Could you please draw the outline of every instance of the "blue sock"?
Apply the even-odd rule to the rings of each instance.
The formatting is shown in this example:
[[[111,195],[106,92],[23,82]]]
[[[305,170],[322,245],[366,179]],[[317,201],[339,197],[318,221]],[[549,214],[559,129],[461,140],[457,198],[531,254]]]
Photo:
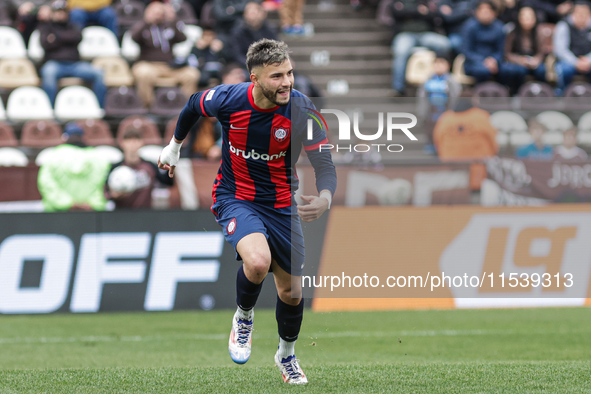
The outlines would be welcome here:
[[[263,282],[259,284],[252,283],[246,276],[243,269],[243,265],[238,269],[236,282],[237,296],[236,301],[238,306],[243,310],[248,311],[252,309],[255,305],[261,290]]]
[[[304,300],[303,298],[297,306],[290,305],[283,302],[278,295],[277,299],[276,310],[276,318],[278,325],[278,332],[281,339],[288,342],[292,342],[297,340],[300,330],[303,318]]]

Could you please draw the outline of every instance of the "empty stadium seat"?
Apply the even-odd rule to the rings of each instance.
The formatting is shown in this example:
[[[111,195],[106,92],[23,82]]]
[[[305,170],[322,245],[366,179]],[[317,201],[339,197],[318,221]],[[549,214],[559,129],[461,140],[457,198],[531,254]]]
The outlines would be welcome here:
[[[34,148],[43,148],[55,146],[63,143],[61,127],[53,120],[33,120],[25,122],[21,134],[21,145]]]
[[[527,124],[523,118],[517,113],[510,111],[500,111],[493,113],[490,117],[490,123],[498,132],[496,136],[497,142],[502,148],[511,142],[511,136],[514,134],[527,133],[528,129]],[[520,138],[524,139],[518,135],[517,140],[518,143]]]
[[[0,147],[14,147],[18,146],[18,142],[15,135],[12,127],[8,123],[4,122],[0,122]]]
[[[201,27],[187,24],[183,28],[183,32],[187,38],[185,41],[173,45],[173,53],[175,57],[187,57],[190,53],[196,42],[201,36],[203,31]]]
[[[10,27],[4,26],[0,26],[0,58],[25,58],[27,54],[26,48],[23,39],[21,35],[17,30]]]
[[[571,83],[566,89],[564,93],[564,107],[569,110],[587,110],[591,109],[591,84],[587,83],[580,83]]]
[[[40,41],[40,34],[39,30],[34,30],[29,38],[27,53],[29,58],[35,62],[39,62],[43,60],[45,53]]]
[[[53,158],[54,149],[53,145],[52,147],[48,147],[40,151],[37,155],[35,159],[35,164],[40,167],[48,162]]]
[[[6,112],[9,119],[13,121],[18,121],[34,119],[49,119],[53,118],[53,112],[50,101],[46,93],[41,88],[30,86],[24,86],[16,89],[11,93],[8,99]]]
[[[563,134],[562,132],[554,131],[548,131],[543,134],[542,139],[544,144],[555,146],[561,145],[563,142]]]
[[[38,86],[40,81],[35,68],[32,62],[24,57],[19,59],[15,58],[16,59],[6,59],[0,60],[0,87],[10,89],[22,86]]]
[[[517,95],[519,98],[521,109],[541,110],[554,108],[556,104],[553,99],[555,96],[553,88],[546,83],[534,81],[526,83],[519,88]]]
[[[86,145],[91,146],[107,145],[111,146],[115,146],[115,141],[112,134],[108,123],[103,120],[97,119],[88,119],[84,120],[81,120],[77,122],[84,131],[84,135],[83,139]]]
[[[579,143],[587,146],[591,146],[591,112],[587,112],[580,118],[577,125],[578,129],[578,133],[577,137]]]
[[[104,115],[104,111],[100,107],[96,97],[92,90],[82,86],[71,86],[63,89],[57,94],[55,104],[55,117],[61,120],[92,119],[102,118]]]
[[[406,80],[409,84],[420,85],[425,83],[433,73],[432,68],[436,56],[435,52],[427,50],[421,50],[412,54],[407,62],[406,73]]]
[[[130,129],[138,130],[141,134],[145,144],[148,145],[162,145],[162,138],[161,138],[156,124],[149,118],[142,116],[131,116],[124,119],[119,125],[117,133],[117,141],[119,144],[125,132]]]
[[[118,88],[113,88],[109,90],[105,99],[105,113],[109,116],[126,116],[143,114],[147,114],[148,110],[144,106],[144,105],[134,88],[123,86]]]
[[[118,148],[111,146],[105,145],[95,146],[95,154],[108,161],[109,163],[114,164],[123,161],[124,156],[122,152]]]
[[[472,103],[480,108],[491,111],[498,110],[505,110],[511,108],[511,100],[508,88],[496,82],[489,81],[491,82],[484,82],[477,85],[474,89]]]
[[[163,148],[159,145],[143,145],[138,151],[139,156],[144,160],[157,164],[158,161]]]
[[[193,9],[191,5],[186,1],[181,2],[178,10],[176,11],[177,19],[187,25],[197,25],[198,21],[196,17]]]
[[[129,68],[127,61],[123,58],[119,56],[115,56],[113,57],[98,57],[93,60],[92,65],[103,70],[103,81],[105,85],[109,87],[128,86],[133,86],[134,80]]]
[[[179,88],[162,87],[156,90],[154,102],[150,110],[150,112],[157,115],[172,116],[179,114],[187,101],[187,99]]]
[[[145,7],[143,3],[139,1],[131,0],[127,0],[114,4],[114,8],[117,13],[118,17],[118,21],[119,25],[122,29],[127,30],[133,26],[136,23],[143,20],[143,16]]]
[[[23,167],[27,166],[29,161],[26,155],[21,151],[15,148],[9,147],[0,147],[0,167],[11,167],[9,166]]]
[[[453,63],[452,70],[452,74],[455,79],[460,83],[466,85],[472,85],[476,82],[475,78],[466,75],[464,70],[465,56],[460,53],[455,59]]]
[[[137,43],[132,39],[130,29],[124,33],[122,40],[121,49],[121,55],[125,58],[130,61],[135,61],[139,57],[141,49]]]
[[[105,27],[97,26],[90,26],[82,29],[82,40],[78,46],[78,48],[81,58],[89,60],[101,56],[120,56],[120,49],[117,38],[114,33]]]
[[[536,116],[536,120],[540,123],[546,128],[548,132],[556,132],[561,133],[566,130],[573,126],[573,122],[568,116],[560,112],[551,110],[542,112]]]

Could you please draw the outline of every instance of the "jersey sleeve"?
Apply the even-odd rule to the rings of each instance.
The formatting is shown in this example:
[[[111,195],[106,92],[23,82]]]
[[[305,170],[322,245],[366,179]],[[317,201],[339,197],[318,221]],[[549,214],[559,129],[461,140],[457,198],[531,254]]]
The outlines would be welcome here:
[[[209,117],[217,117],[220,109],[227,95],[227,90],[222,87],[224,86],[218,86],[192,95],[181,112],[177,124],[174,135],[177,140],[184,140],[192,127],[202,116]]]

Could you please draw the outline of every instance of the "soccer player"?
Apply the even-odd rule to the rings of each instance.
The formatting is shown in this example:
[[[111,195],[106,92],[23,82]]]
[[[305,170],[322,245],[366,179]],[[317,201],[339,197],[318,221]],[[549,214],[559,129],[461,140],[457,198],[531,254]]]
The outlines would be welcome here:
[[[301,293],[301,276],[304,264],[304,243],[300,219],[309,222],[318,218],[329,208],[336,186],[336,174],[329,151],[319,149],[327,141],[324,129],[315,126],[308,136],[306,124],[292,118],[292,113],[299,114],[297,110],[292,111],[296,101],[313,112],[313,105],[307,97],[293,88],[294,79],[287,44],[273,40],[263,39],[252,44],[248,50],[246,62],[251,82],[232,85],[222,85],[192,95],[180,115],[173,139],[160,155],[159,166],[173,176],[181,145],[189,130],[201,116],[216,117],[223,127],[222,160],[213,188],[213,204],[211,208],[223,230],[226,240],[235,248],[237,260],[242,260],[243,264],[238,270],[236,284],[238,306],[232,321],[229,343],[229,352],[233,361],[239,364],[247,362],[251,354],[254,308],[267,272],[273,272],[277,291],[276,316],[280,340],[275,359],[285,382],[293,384],[306,384],[307,379],[296,358],[294,347],[302,323],[304,303]],[[296,206],[293,195],[299,183],[294,168],[303,146],[314,169],[319,196],[301,196],[307,204]]]

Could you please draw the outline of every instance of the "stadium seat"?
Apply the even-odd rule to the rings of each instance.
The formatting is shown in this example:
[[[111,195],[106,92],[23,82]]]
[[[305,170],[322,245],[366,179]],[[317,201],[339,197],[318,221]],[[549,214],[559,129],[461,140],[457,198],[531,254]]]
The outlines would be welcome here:
[[[457,81],[462,84],[467,85],[472,85],[476,82],[475,78],[466,75],[464,70],[465,56],[460,53],[455,59],[453,63],[452,70],[452,74]]]
[[[478,107],[490,111],[508,110],[511,106],[511,100],[508,88],[498,83],[490,81],[491,82],[484,82],[477,85],[474,89],[472,103]]]
[[[95,153],[109,162],[109,163],[114,164],[123,161],[123,153],[117,147],[105,145],[95,146]]]
[[[538,25],[538,27],[542,43],[542,48],[541,49],[543,53],[553,53],[553,35],[555,24],[551,23],[542,23]]]
[[[114,33],[105,27],[97,26],[90,26],[82,29],[82,40],[78,46],[79,53],[82,59],[90,60],[96,57],[115,56],[120,56],[120,49],[117,38]]]
[[[40,167],[52,159],[54,149],[53,145],[52,147],[48,147],[40,151],[37,155],[35,159],[35,164]]]
[[[499,146],[503,147],[510,143],[511,134],[528,133],[527,122],[517,113],[510,111],[499,111],[494,113],[490,117],[490,123],[498,131],[496,138]],[[521,137],[517,137],[518,141]]]
[[[139,156],[144,160],[157,164],[159,158],[163,148],[159,145],[143,145],[138,151]]]
[[[27,53],[29,58],[33,61],[37,63],[42,61],[44,57],[45,53],[40,41],[40,34],[39,30],[34,30],[31,35],[29,39]]]
[[[125,116],[147,114],[148,112],[143,103],[137,94],[134,88],[123,86],[122,87],[109,89],[105,101],[105,113],[109,116]]]
[[[526,83],[519,88],[517,95],[520,100],[520,108],[527,110],[542,110],[554,108],[556,104],[553,98],[555,97],[554,90],[546,83],[534,81]]]
[[[131,0],[127,0],[114,4],[114,8],[117,13],[118,17],[118,23],[120,27],[124,30],[128,30],[136,23],[143,20],[143,16],[145,7],[143,3],[139,1]]]
[[[17,30],[10,27],[4,26],[0,26],[0,58],[26,58],[27,54],[26,48],[23,39],[21,35]]]
[[[9,147],[0,147],[0,167],[11,167],[9,166],[23,167],[27,166],[29,161],[26,155],[21,151],[15,148]]]
[[[544,126],[548,132],[556,132],[561,133],[567,129],[573,126],[573,123],[569,117],[563,113],[556,111],[551,110],[542,112],[536,116],[536,120]]]
[[[15,89],[9,96],[7,104],[7,117],[13,121],[21,121],[33,119],[49,119],[53,118],[53,112],[50,101],[46,93],[41,88],[30,86],[25,86]]]
[[[0,99],[0,121],[6,120],[7,116],[6,117],[6,112],[1,96]]]
[[[544,144],[555,146],[561,145],[563,142],[563,134],[562,132],[554,131],[548,131],[543,134],[542,139]]]
[[[53,120],[33,120],[25,122],[21,134],[21,145],[33,148],[43,148],[55,146],[63,143],[61,127]]]
[[[130,29],[124,33],[122,40],[121,49],[121,53],[123,57],[130,61],[135,61],[139,57],[141,49],[137,43],[132,39]]]
[[[187,1],[181,2],[178,10],[176,11],[177,19],[187,25],[197,25],[198,21],[196,17],[193,8]]]
[[[175,57],[187,57],[190,53],[196,42],[201,36],[203,31],[201,27],[187,24],[183,28],[183,32],[187,38],[185,41],[173,45],[173,53]]]
[[[0,4],[0,26],[11,26],[13,23],[8,6],[9,8],[8,4]]]
[[[577,137],[580,144],[587,146],[591,146],[591,111],[584,114],[579,120],[577,125],[578,129],[578,133]]]
[[[93,60],[92,65],[103,70],[103,78],[104,84],[108,87],[131,86],[134,82],[129,66],[126,60],[119,56],[114,57],[98,57]]]
[[[532,138],[528,131],[513,131],[509,136],[509,142],[512,147],[517,147],[529,144],[532,142]]]
[[[150,109],[150,113],[165,116],[173,116],[179,114],[187,101],[187,99],[179,88],[174,88],[164,87],[156,89],[154,103]]]
[[[564,93],[564,108],[571,110],[591,110],[591,84],[587,83],[579,83],[571,83],[566,89]]]
[[[103,120],[97,119],[88,119],[84,120],[81,120],[77,122],[84,131],[84,142],[89,146],[107,145],[111,146],[115,146],[115,141],[112,134],[108,123]]]
[[[13,128],[9,124],[5,122],[0,122],[0,147],[14,147],[18,146],[18,142],[15,135]]]
[[[0,60],[0,88],[12,89],[22,86],[38,86],[40,81],[34,66],[31,61],[25,58],[20,59],[14,58],[16,59],[6,59]]]
[[[432,68],[436,56],[435,52],[427,50],[423,50],[415,52],[411,55],[407,63],[406,72],[406,81],[410,84],[417,85],[421,85],[425,83],[433,73]]]
[[[149,118],[142,116],[131,116],[124,119],[119,125],[117,133],[117,142],[120,144],[122,137],[126,130],[133,129],[138,130],[142,135],[145,145],[162,145],[162,139],[160,136],[157,125]]]
[[[82,86],[70,86],[63,89],[57,94],[55,104],[55,117],[61,120],[94,119],[98,119],[104,117],[104,111],[100,107],[96,97],[92,90]]]

